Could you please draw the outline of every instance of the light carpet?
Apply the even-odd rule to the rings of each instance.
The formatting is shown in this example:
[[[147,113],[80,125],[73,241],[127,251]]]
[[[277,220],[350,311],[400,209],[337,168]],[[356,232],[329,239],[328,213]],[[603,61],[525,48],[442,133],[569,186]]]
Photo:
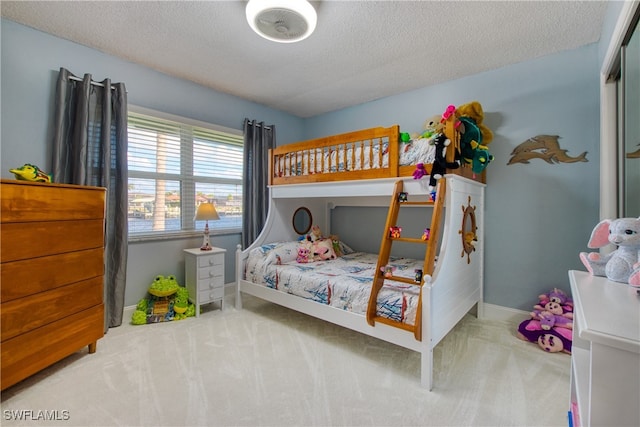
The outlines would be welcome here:
[[[482,320],[468,314],[434,350],[434,389],[430,392],[419,387],[420,357],[417,353],[249,296],[243,298],[244,310],[233,309],[233,297],[229,296],[224,312],[215,306],[205,306],[200,317],[166,323],[138,326],[127,324],[112,329],[98,342],[97,353],[88,355],[86,348],[2,393],[2,426],[425,426],[566,426],[569,395],[570,356],[566,354],[547,354],[533,344],[515,338],[516,323]],[[125,311],[125,321],[130,320],[131,312]]]

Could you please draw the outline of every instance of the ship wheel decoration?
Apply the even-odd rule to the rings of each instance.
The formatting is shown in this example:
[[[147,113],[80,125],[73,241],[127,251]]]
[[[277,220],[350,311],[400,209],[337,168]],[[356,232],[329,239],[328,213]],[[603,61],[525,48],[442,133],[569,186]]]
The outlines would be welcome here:
[[[475,245],[477,241],[477,237],[476,232],[477,228],[476,223],[476,217],[475,212],[476,206],[471,206],[470,202],[472,198],[469,196],[467,206],[462,205],[463,216],[462,221],[462,228],[458,231],[461,236],[463,250],[460,257],[464,257],[465,253],[467,256],[467,263],[470,264],[470,255],[475,249]]]

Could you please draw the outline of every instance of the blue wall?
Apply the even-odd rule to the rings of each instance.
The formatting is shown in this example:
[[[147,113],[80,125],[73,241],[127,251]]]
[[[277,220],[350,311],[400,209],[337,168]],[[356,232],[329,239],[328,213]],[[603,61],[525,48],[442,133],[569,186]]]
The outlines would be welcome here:
[[[276,124],[279,144],[373,126],[399,124],[404,132],[419,132],[426,118],[439,113],[449,104],[459,105],[475,99],[481,102],[486,113],[485,123],[496,133],[490,148],[496,159],[489,168],[487,180],[485,298],[488,303],[530,311],[538,294],[556,285],[568,290],[567,269],[583,269],[578,258],[598,217],[599,155],[599,48],[597,44],[386,98],[304,120],[260,105],[214,91],[2,19],[2,178],[11,178],[8,168],[28,162],[49,166],[48,126],[57,71],[62,65],[76,74],[92,73],[96,81],[106,77],[127,83],[129,103],[234,128],[240,128],[244,116]],[[133,304],[143,296],[151,278],[172,265],[180,280],[183,269],[182,248],[198,246],[200,239],[130,244],[130,252],[126,304]],[[529,164],[507,165],[512,149],[537,134],[561,135],[560,144],[572,157],[588,150],[587,163],[551,164],[536,159]],[[227,248],[227,283],[233,279],[233,249],[240,236],[213,236],[213,244]],[[350,236],[341,236],[358,242],[360,233],[367,233],[366,223]]]
[[[448,104],[458,105],[474,100],[481,102],[485,112],[485,124],[495,132],[489,149],[495,157],[487,172],[485,240],[485,302],[525,310],[531,309],[537,295],[557,286],[569,291],[567,269],[583,269],[578,257],[578,252],[583,251],[593,226],[598,222],[599,204],[599,77],[598,44],[588,46],[421,89],[315,117],[305,122],[305,137],[309,138],[378,125],[400,124],[402,132],[419,132],[426,118],[442,113]],[[568,150],[568,155],[575,157],[586,150],[588,162],[553,164],[533,159],[530,164],[507,165],[512,150],[527,139],[540,134],[559,135],[561,147]],[[354,234],[340,237],[361,247],[362,233],[352,228]],[[358,230],[369,230],[374,226],[359,216]]]
[[[14,179],[8,169],[27,163],[34,163],[46,170],[50,170],[50,124],[53,113],[53,100],[59,67],[64,67],[79,76],[89,72],[98,81],[108,77],[114,82],[125,82],[131,104],[240,130],[245,117],[276,125],[278,142],[285,143],[301,140],[303,133],[303,120],[292,115],[232,96],[128,62],[89,48],[64,40],[4,19],[1,22],[1,125],[0,177]],[[200,247],[201,238],[129,243],[129,250],[125,304],[133,305],[146,294],[146,290],[155,276],[173,274],[182,282],[184,278],[184,262],[182,249]],[[212,244],[227,249],[225,270],[226,282],[235,281],[235,250],[241,236],[237,234],[212,235]]]
[[[1,177],[6,178],[13,177],[6,169],[29,162],[37,164],[46,169],[50,163],[50,154],[47,149],[50,138],[49,125],[57,76],[61,66],[80,76],[89,72],[97,82],[108,77],[114,82],[126,82],[129,103],[135,105],[207,122],[234,129],[241,129],[245,117],[276,125],[278,138],[281,143],[292,142],[300,139],[303,134],[303,120],[289,114],[229,95],[122,60],[93,49],[55,37],[2,18],[1,24],[2,142]]]

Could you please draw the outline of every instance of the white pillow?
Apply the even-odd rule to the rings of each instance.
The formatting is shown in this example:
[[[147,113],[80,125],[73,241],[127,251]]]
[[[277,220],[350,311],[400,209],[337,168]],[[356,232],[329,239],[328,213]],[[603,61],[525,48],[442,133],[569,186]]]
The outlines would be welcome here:
[[[279,264],[291,262],[296,260],[297,254],[297,250],[299,246],[299,241],[294,241],[292,242],[281,242],[276,244],[269,252],[266,259],[266,264]]]

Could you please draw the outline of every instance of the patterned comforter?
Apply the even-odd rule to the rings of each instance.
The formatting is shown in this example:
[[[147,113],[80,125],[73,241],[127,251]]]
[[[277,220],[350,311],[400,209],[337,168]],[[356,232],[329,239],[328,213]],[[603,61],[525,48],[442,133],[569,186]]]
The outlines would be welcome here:
[[[252,250],[245,266],[245,280],[320,303],[359,314],[366,314],[372,280],[377,262],[377,255],[352,251],[342,244],[344,255],[336,259],[309,263],[296,263],[298,242],[281,242],[263,245]],[[419,287],[387,280],[379,293],[377,304],[378,315],[409,324],[414,324],[419,295]],[[395,258],[389,261],[394,269],[393,275],[411,278],[415,277],[415,269],[422,269],[423,261],[403,258]]]

